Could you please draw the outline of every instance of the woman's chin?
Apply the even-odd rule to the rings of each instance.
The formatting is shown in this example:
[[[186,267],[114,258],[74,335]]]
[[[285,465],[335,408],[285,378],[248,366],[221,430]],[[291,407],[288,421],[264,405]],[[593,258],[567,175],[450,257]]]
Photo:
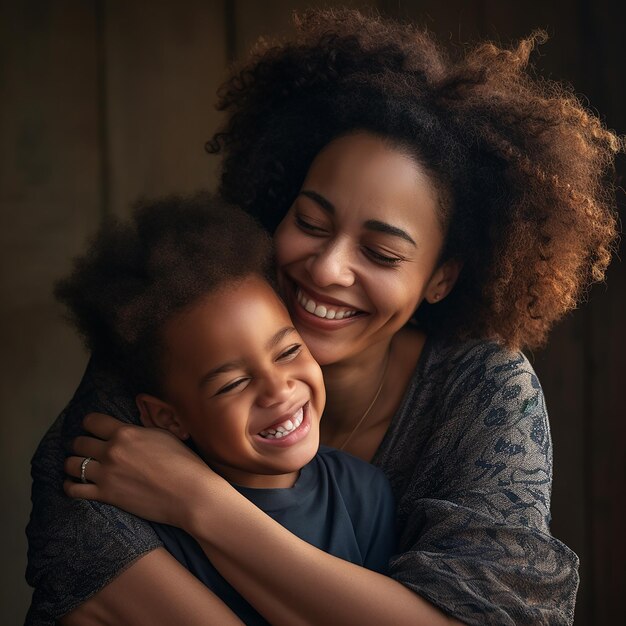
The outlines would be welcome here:
[[[309,351],[318,364],[322,367],[341,361],[344,356],[338,348],[337,343],[313,333],[306,329],[301,329],[295,324],[300,335],[306,344]]]

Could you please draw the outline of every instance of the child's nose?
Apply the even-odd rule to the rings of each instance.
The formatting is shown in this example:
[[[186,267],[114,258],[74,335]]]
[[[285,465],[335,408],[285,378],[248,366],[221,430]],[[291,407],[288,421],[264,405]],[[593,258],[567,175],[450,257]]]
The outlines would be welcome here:
[[[264,377],[257,402],[260,406],[265,408],[288,401],[291,396],[296,382],[283,372],[274,372]]]

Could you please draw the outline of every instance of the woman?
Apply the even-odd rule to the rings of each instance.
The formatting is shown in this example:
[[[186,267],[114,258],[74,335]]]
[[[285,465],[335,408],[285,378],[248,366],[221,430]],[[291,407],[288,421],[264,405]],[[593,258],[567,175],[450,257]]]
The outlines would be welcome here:
[[[345,11],[306,14],[293,41],[260,50],[221,90],[221,106],[231,117],[208,149],[224,154],[221,193],[259,217],[275,234],[279,280],[294,322],[324,372],[328,398],[321,439],[380,466],[389,477],[396,496],[400,547],[386,577],[338,560],[298,540],[269,519],[169,438],[93,414],[84,424],[98,439],[78,437],[64,469],[77,478],[84,458],[90,456],[88,484],[66,482],[67,500],[60,494],[62,442],[79,433],[81,416],[94,410],[132,421],[133,409],[119,384],[91,367],[64,419],[51,431],[34,460],[33,514],[29,530],[32,559],[28,575],[36,588],[30,620],[63,615],[62,623],[216,623],[205,592],[163,549],[143,521],[96,501],[109,502],[144,518],[179,526],[193,535],[219,570],[271,624],[554,624],[571,623],[577,582],[577,557],[548,533],[552,447],[541,388],[520,348],[541,346],[551,325],[572,307],[591,281],[602,279],[616,230],[610,192],[603,180],[621,144],[563,88],[531,79],[525,71],[534,38],[509,51],[485,44],[450,60],[424,32]],[[83,554],[88,547],[89,558],[71,556],[72,542]]]

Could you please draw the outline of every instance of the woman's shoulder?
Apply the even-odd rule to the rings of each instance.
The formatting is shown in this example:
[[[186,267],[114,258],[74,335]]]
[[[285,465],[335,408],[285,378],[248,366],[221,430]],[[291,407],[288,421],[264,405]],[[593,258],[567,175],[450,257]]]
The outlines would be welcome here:
[[[442,373],[428,441],[423,450],[425,457],[435,464],[439,464],[438,457],[443,451],[447,460],[443,465],[450,489],[458,488],[459,493],[478,488],[500,494],[507,484],[510,492],[521,485],[532,485],[538,493],[542,492],[541,512],[544,519],[548,517],[549,490],[552,472],[552,449],[549,425],[545,402],[541,386],[531,364],[522,352],[508,349],[495,342],[482,340],[459,342],[444,341],[433,347],[432,361]]]
[[[481,372],[496,375],[509,371],[522,370],[534,373],[532,366],[524,353],[518,350],[511,349],[494,340],[484,339],[455,339],[439,335],[429,336],[425,349],[425,355],[426,367],[433,369],[442,369],[447,372],[448,376],[461,378],[465,375]]]
[[[438,381],[435,387],[438,397],[439,421],[443,422],[456,417],[462,419],[462,428],[469,435],[473,427],[480,429],[510,425],[514,422],[520,425],[526,417],[536,424],[537,417],[544,423],[547,417],[542,389],[538,377],[524,352],[510,349],[494,341],[476,339],[463,341],[433,338],[422,374],[423,380]]]
[[[416,388],[430,389],[437,394],[440,407],[446,414],[459,406],[466,406],[473,402],[475,412],[480,413],[487,409],[509,404],[515,400],[525,403],[524,410],[543,402],[543,394],[539,380],[530,362],[523,352],[510,349],[494,341],[481,339],[461,340],[433,337],[428,342],[425,348],[426,352],[415,376],[423,383]]]
[[[522,352],[510,350],[495,342],[482,340],[457,341],[434,337],[429,339],[404,402],[387,435],[376,460],[392,478],[392,483],[402,490],[412,485],[422,494],[456,489],[467,490],[470,484],[490,483],[489,489],[496,488],[502,481],[515,483],[526,470],[545,487],[549,488],[552,467],[551,440],[543,392],[531,364]]]

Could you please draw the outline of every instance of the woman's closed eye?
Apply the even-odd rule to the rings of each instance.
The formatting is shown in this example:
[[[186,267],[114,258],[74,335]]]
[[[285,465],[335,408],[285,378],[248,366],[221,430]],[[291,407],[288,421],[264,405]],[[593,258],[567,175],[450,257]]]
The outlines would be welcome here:
[[[295,219],[296,224],[300,229],[306,233],[313,235],[319,236],[324,235],[328,233],[328,229],[324,227],[320,224],[316,224],[311,220],[300,215],[296,214]]]
[[[397,256],[390,256],[382,253],[370,247],[365,246],[363,249],[364,253],[372,260],[376,263],[387,266],[395,266],[399,265],[402,261],[407,260],[403,257]]]

